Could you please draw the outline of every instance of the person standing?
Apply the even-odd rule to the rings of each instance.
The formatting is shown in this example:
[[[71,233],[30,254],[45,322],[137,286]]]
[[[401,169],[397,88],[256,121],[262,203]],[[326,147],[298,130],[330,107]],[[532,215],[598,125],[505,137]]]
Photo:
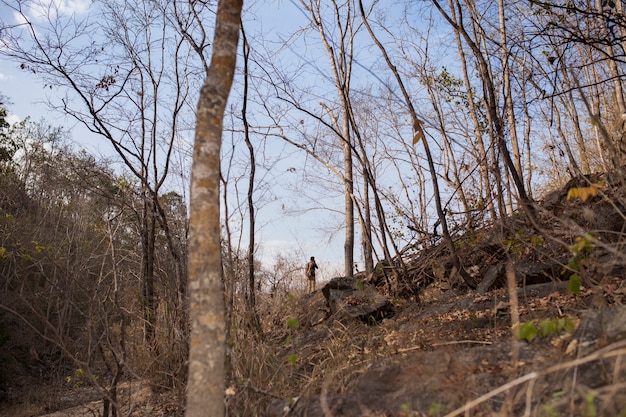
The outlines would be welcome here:
[[[307,280],[307,293],[311,293],[315,291],[315,280],[316,270],[318,267],[315,261],[315,257],[311,257],[309,262],[307,263],[305,272]]]

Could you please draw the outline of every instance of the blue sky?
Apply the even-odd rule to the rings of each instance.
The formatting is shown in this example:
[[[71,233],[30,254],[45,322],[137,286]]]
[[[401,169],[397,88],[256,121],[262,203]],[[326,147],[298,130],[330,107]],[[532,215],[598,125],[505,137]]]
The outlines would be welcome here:
[[[327,228],[336,226],[336,219],[328,213],[318,209],[312,211],[307,201],[296,201],[288,190],[275,189],[273,200],[260,205],[257,212],[257,241],[259,245],[258,256],[269,264],[278,252],[290,256],[302,256],[303,266],[309,256],[315,256],[320,266],[319,276],[323,281],[339,274],[343,271],[343,231],[333,234],[327,233]],[[78,148],[83,148],[92,154],[106,156],[111,153],[108,145],[98,138],[94,137],[72,119],[60,113],[52,112],[45,102],[59,98],[53,95],[61,93],[55,89],[45,88],[42,82],[32,73],[19,69],[17,63],[0,58],[0,92],[10,100],[9,110],[12,114],[12,120],[19,120],[29,117],[34,121],[44,120],[50,124],[64,127],[70,130]],[[246,26],[252,33],[259,31],[270,33],[278,39],[288,36],[295,29],[303,25],[304,17],[292,1],[259,1],[246,3],[245,19]],[[268,152],[287,156],[273,167],[268,175],[289,180],[290,165],[302,163],[301,157],[297,156],[282,143]],[[39,3],[54,3],[61,12],[68,14],[75,13],[80,16],[89,11],[91,0],[47,0]],[[6,22],[16,22],[5,6],[0,5],[0,18]],[[32,9],[29,14],[36,16],[38,10]],[[358,247],[354,255],[360,259]]]

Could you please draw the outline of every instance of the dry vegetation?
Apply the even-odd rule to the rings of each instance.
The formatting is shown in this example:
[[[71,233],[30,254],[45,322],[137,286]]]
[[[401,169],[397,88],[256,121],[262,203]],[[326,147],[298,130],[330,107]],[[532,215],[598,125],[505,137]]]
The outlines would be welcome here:
[[[478,415],[498,410],[505,415],[622,415],[626,410],[622,358],[626,338],[624,310],[620,310],[616,321],[605,321],[616,328],[589,328],[588,314],[623,304],[626,291],[623,244],[624,216],[615,206],[624,200],[620,188],[608,186],[586,200],[567,198],[568,190],[585,184],[571,183],[549,195],[539,207],[540,231],[528,224],[522,215],[454,237],[464,264],[473,268],[478,283],[492,271],[493,281],[484,291],[471,290],[450,267],[449,256],[441,242],[414,249],[404,259],[409,276],[402,276],[390,288],[380,276],[362,277],[393,300],[396,316],[373,325],[331,315],[321,290],[309,295],[278,290],[275,294],[259,293],[256,307],[262,331],[256,330],[243,301],[234,296],[226,403],[231,416],[281,415],[288,409],[290,415],[453,415],[458,404],[469,404]],[[82,341],[42,336],[35,308],[19,310],[7,301],[12,293],[17,306],[27,293],[8,287],[4,290],[3,339],[3,401],[0,415],[20,417],[40,415],[55,416],[103,415],[103,397],[111,399],[112,371],[123,333],[126,362],[115,391],[118,416],[182,415],[183,370],[181,358],[185,349],[177,340],[176,327],[158,326],[152,350],[144,350],[142,321],[133,312],[131,324],[122,330],[123,321],[102,334],[109,344],[101,343],[102,353],[88,360],[89,351],[81,348]],[[536,327],[561,318],[569,324],[530,341],[511,338],[511,326],[534,322]],[[511,260],[518,269],[517,302],[511,300],[502,263]],[[397,400],[389,405],[385,385],[390,389],[402,380]],[[163,303],[156,322],[171,321]],[[579,291],[571,286],[574,272],[581,280]],[[127,299],[124,305],[139,311],[137,300]],[[380,410],[371,410],[371,399],[380,397]],[[369,414],[349,403],[358,400]],[[431,403],[422,403],[420,392],[429,396]],[[604,369],[599,375],[589,369]],[[114,314],[107,320],[120,320]],[[319,406],[326,401],[326,412]],[[606,181],[606,177],[590,179]]]
[[[415,288],[394,299],[397,315],[374,326],[357,321],[339,320],[329,315],[324,297],[319,293],[291,298],[282,304],[266,299],[262,315],[267,337],[262,342],[254,341],[237,356],[251,358],[253,363],[235,363],[237,382],[228,401],[234,415],[255,415],[272,403],[268,412],[276,416],[289,408],[291,415],[442,415],[452,412],[460,397],[480,415],[499,411],[503,415],[622,415],[626,410],[624,383],[626,376],[621,360],[624,350],[626,310],[618,309],[615,321],[607,319],[604,325],[619,327],[614,329],[592,326],[609,306],[622,305],[626,294],[625,259],[622,250],[623,214],[614,211],[614,202],[622,199],[619,191],[608,189],[604,196],[583,201],[565,198],[573,183],[556,192],[557,201],[541,206],[542,229],[539,233],[519,218],[457,238],[465,263],[480,266],[480,277],[500,260],[510,259],[526,273],[519,283],[514,315],[509,291],[502,279],[485,293],[471,291],[455,276],[433,277],[433,266],[447,263],[445,251],[438,247],[421,251],[408,260],[412,277],[403,281],[420,289],[420,303],[413,295]],[[315,402],[336,401],[355,405],[341,395],[367,402],[359,393],[378,397],[384,402],[385,386],[379,382],[388,363],[400,363],[398,373],[408,372],[406,386],[398,387],[396,409],[382,403],[380,410],[371,410],[371,404],[362,405],[360,411],[343,407],[316,408]],[[421,382],[424,378],[441,387],[441,391],[457,391],[458,396],[442,402],[437,410],[408,408],[398,411],[406,392],[412,392],[414,403],[419,403]],[[571,287],[573,247],[580,244],[586,229],[599,238],[579,261],[582,284],[579,292]],[[511,327],[533,323],[539,328],[560,319],[567,325],[529,341],[511,337]],[[483,375],[482,387],[465,383],[478,374]],[[418,370],[413,369],[415,362],[433,359]],[[447,363],[456,355],[462,364]],[[605,370],[597,374],[584,374],[599,368]],[[367,371],[379,367],[379,374]],[[607,194],[616,200],[606,200]]]
[[[228,416],[540,416],[626,416],[626,308],[626,202],[623,43],[626,27],[620,2],[497,2],[464,1],[446,10],[437,2],[408,2],[402,15],[386,15],[387,2],[371,2],[371,11],[354,2],[297,1],[307,18],[287,37],[250,36],[242,55],[247,69],[227,115],[221,183],[224,203],[239,200],[237,207],[223,207],[224,223],[215,220],[214,249],[208,251],[216,264],[205,273],[225,287],[227,342],[225,403]],[[4,97],[0,98],[0,416],[183,416],[189,352],[189,250],[207,245],[190,245],[187,197],[161,187],[173,182],[175,160],[186,158],[180,139],[196,118],[191,101],[206,68],[206,22],[214,17],[213,2],[130,1],[102,2],[86,27],[50,6],[47,24],[32,17],[23,2],[0,1],[18,17],[17,24],[4,24],[0,53],[66,95],[56,104],[117,150],[117,167],[65,145],[63,130],[31,122],[8,125]],[[343,224],[345,235],[347,271],[352,269],[355,247],[385,259],[364,263],[375,272],[357,275],[358,283],[385,295],[396,310],[392,318],[366,323],[333,313],[321,291],[304,295],[301,259],[279,258],[271,272],[257,263],[252,235],[246,250],[240,232],[260,228],[253,215],[260,206],[275,217],[303,211],[336,213],[347,196]],[[328,52],[328,58],[294,66],[291,54],[303,48]],[[550,181],[560,185],[536,204],[530,200]],[[367,52],[373,65],[353,72],[352,67]],[[83,36],[102,42],[84,49]],[[168,34],[157,49],[152,34]],[[272,140],[284,148],[274,160]],[[219,154],[209,163],[217,176]],[[221,242],[223,268],[216,267]],[[362,242],[354,241],[358,223]],[[434,39],[421,30],[432,27]]]
[[[400,281],[409,286],[393,299],[397,312],[395,317],[373,326],[357,321],[338,320],[330,315],[322,294],[288,296],[280,300],[262,297],[259,310],[265,333],[263,337],[252,337],[243,324],[237,329],[232,360],[233,376],[227,402],[232,415],[260,415],[272,404],[276,416],[287,404],[296,416],[305,412],[296,406],[324,395],[347,395],[358,397],[358,391],[368,390],[368,370],[388,360],[400,360],[413,375],[412,383],[419,387],[425,371],[437,374],[431,382],[459,391],[467,404],[478,406],[484,401],[488,410],[499,409],[503,395],[511,401],[510,410],[500,409],[506,415],[569,413],[573,415],[621,415],[626,409],[623,394],[624,370],[619,359],[601,363],[613,377],[611,384],[596,375],[591,376],[599,386],[589,387],[580,363],[591,363],[598,368],[597,349],[579,350],[575,347],[591,329],[581,329],[581,321],[589,311],[623,304],[626,287],[622,242],[623,214],[615,211],[613,202],[623,200],[619,190],[607,189],[603,196],[586,200],[566,198],[573,183],[549,196],[552,200],[541,207],[541,232],[534,229],[519,216],[494,226],[459,236],[457,240],[465,263],[478,266],[477,276],[509,258],[525,272],[519,287],[517,311],[520,323],[540,323],[557,319],[567,320],[576,329],[563,329],[528,342],[510,338],[513,319],[509,294],[500,274],[489,292],[471,291],[456,277],[446,272],[446,250],[436,246],[420,251],[406,261],[412,276]],[[474,351],[480,358],[477,368],[441,367],[441,358],[417,372],[407,364],[424,357],[406,359],[409,354],[436,352],[462,356]],[[569,278],[573,273],[571,260],[577,256],[572,250],[590,230],[595,237],[592,246],[580,259],[581,291],[573,295]],[[605,339],[592,346],[605,349],[603,354],[620,358],[624,351],[622,330],[607,336],[607,329],[596,329],[595,337]],[[553,376],[580,369],[581,375],[566,385],[567,395],[559,396]],[[489,380],[480,388],[463,383],[477,372],[487,372]],[[488,393],[487,387],[494,387],[497,406],[479,397]],[[411,411],[376,415],[430,415],[426,409]],[[455,401],[451,400],[431,415],[443,415]],[[378,395],[383,388],[373,380],[370,395]],[[337,415],[359,415],[342,409]],[[624,309],[616,323],[624,323]]]

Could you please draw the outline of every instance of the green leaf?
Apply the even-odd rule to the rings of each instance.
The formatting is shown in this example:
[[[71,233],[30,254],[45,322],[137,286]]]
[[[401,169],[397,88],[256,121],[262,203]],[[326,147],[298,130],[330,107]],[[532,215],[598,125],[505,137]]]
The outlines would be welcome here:
[[[532,321],[525,323],[521,324],[518,331],[518,338],[530,342],[538,335],[538,331],[534,323]]]
[[[291,318],[287,319],[287,325],[289,329],[297,329],[299,326],[299,322],[297,318]]]
[[[288,356],[288,359],[289,363],[293,365],[296,364],[296,363],[298,359],[298,355],[296,354],[292,354]]]
[[[580,278],[578,274],[572,274],[569,279],[569,281],[567,287],[568,292],[572,294],[576,295],[580,294],[580,290],[581,282]]]
[[[557,323],[553,320],[547,319],[540,322],[539,325],[541,329],[540,335],[544,337],[546,336],[553,335],[557,333]]]
[[[567,265],[568,265],[569,268],[575,271],[579,271],[580,270],[580,266],[578,262],[578,259],[574,257],[569,260]]]
[[[575,328],[575,324],[573,320],[569,318],[562,318],[560,319],[559,320],[558,327],[559,331],[563,330],[569,333],[573,332]]]
[[[586,406],[584,411],[584,415],[588,417],[595,417],[599,414],[598,413],[595,403],[596,397],[593,393],[588,393],[585,398]]]

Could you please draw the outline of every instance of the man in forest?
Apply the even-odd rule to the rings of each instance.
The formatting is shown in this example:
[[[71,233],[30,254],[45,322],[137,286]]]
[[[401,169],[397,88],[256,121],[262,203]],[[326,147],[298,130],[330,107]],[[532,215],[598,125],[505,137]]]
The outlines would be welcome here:
[[[307,263],[305,272],[307,280],[307,293],[311,293],[315,291],[315,276],[316,272],[315,272],[318,267],[315,261],[315,257],[311,257],[309,262]]]

